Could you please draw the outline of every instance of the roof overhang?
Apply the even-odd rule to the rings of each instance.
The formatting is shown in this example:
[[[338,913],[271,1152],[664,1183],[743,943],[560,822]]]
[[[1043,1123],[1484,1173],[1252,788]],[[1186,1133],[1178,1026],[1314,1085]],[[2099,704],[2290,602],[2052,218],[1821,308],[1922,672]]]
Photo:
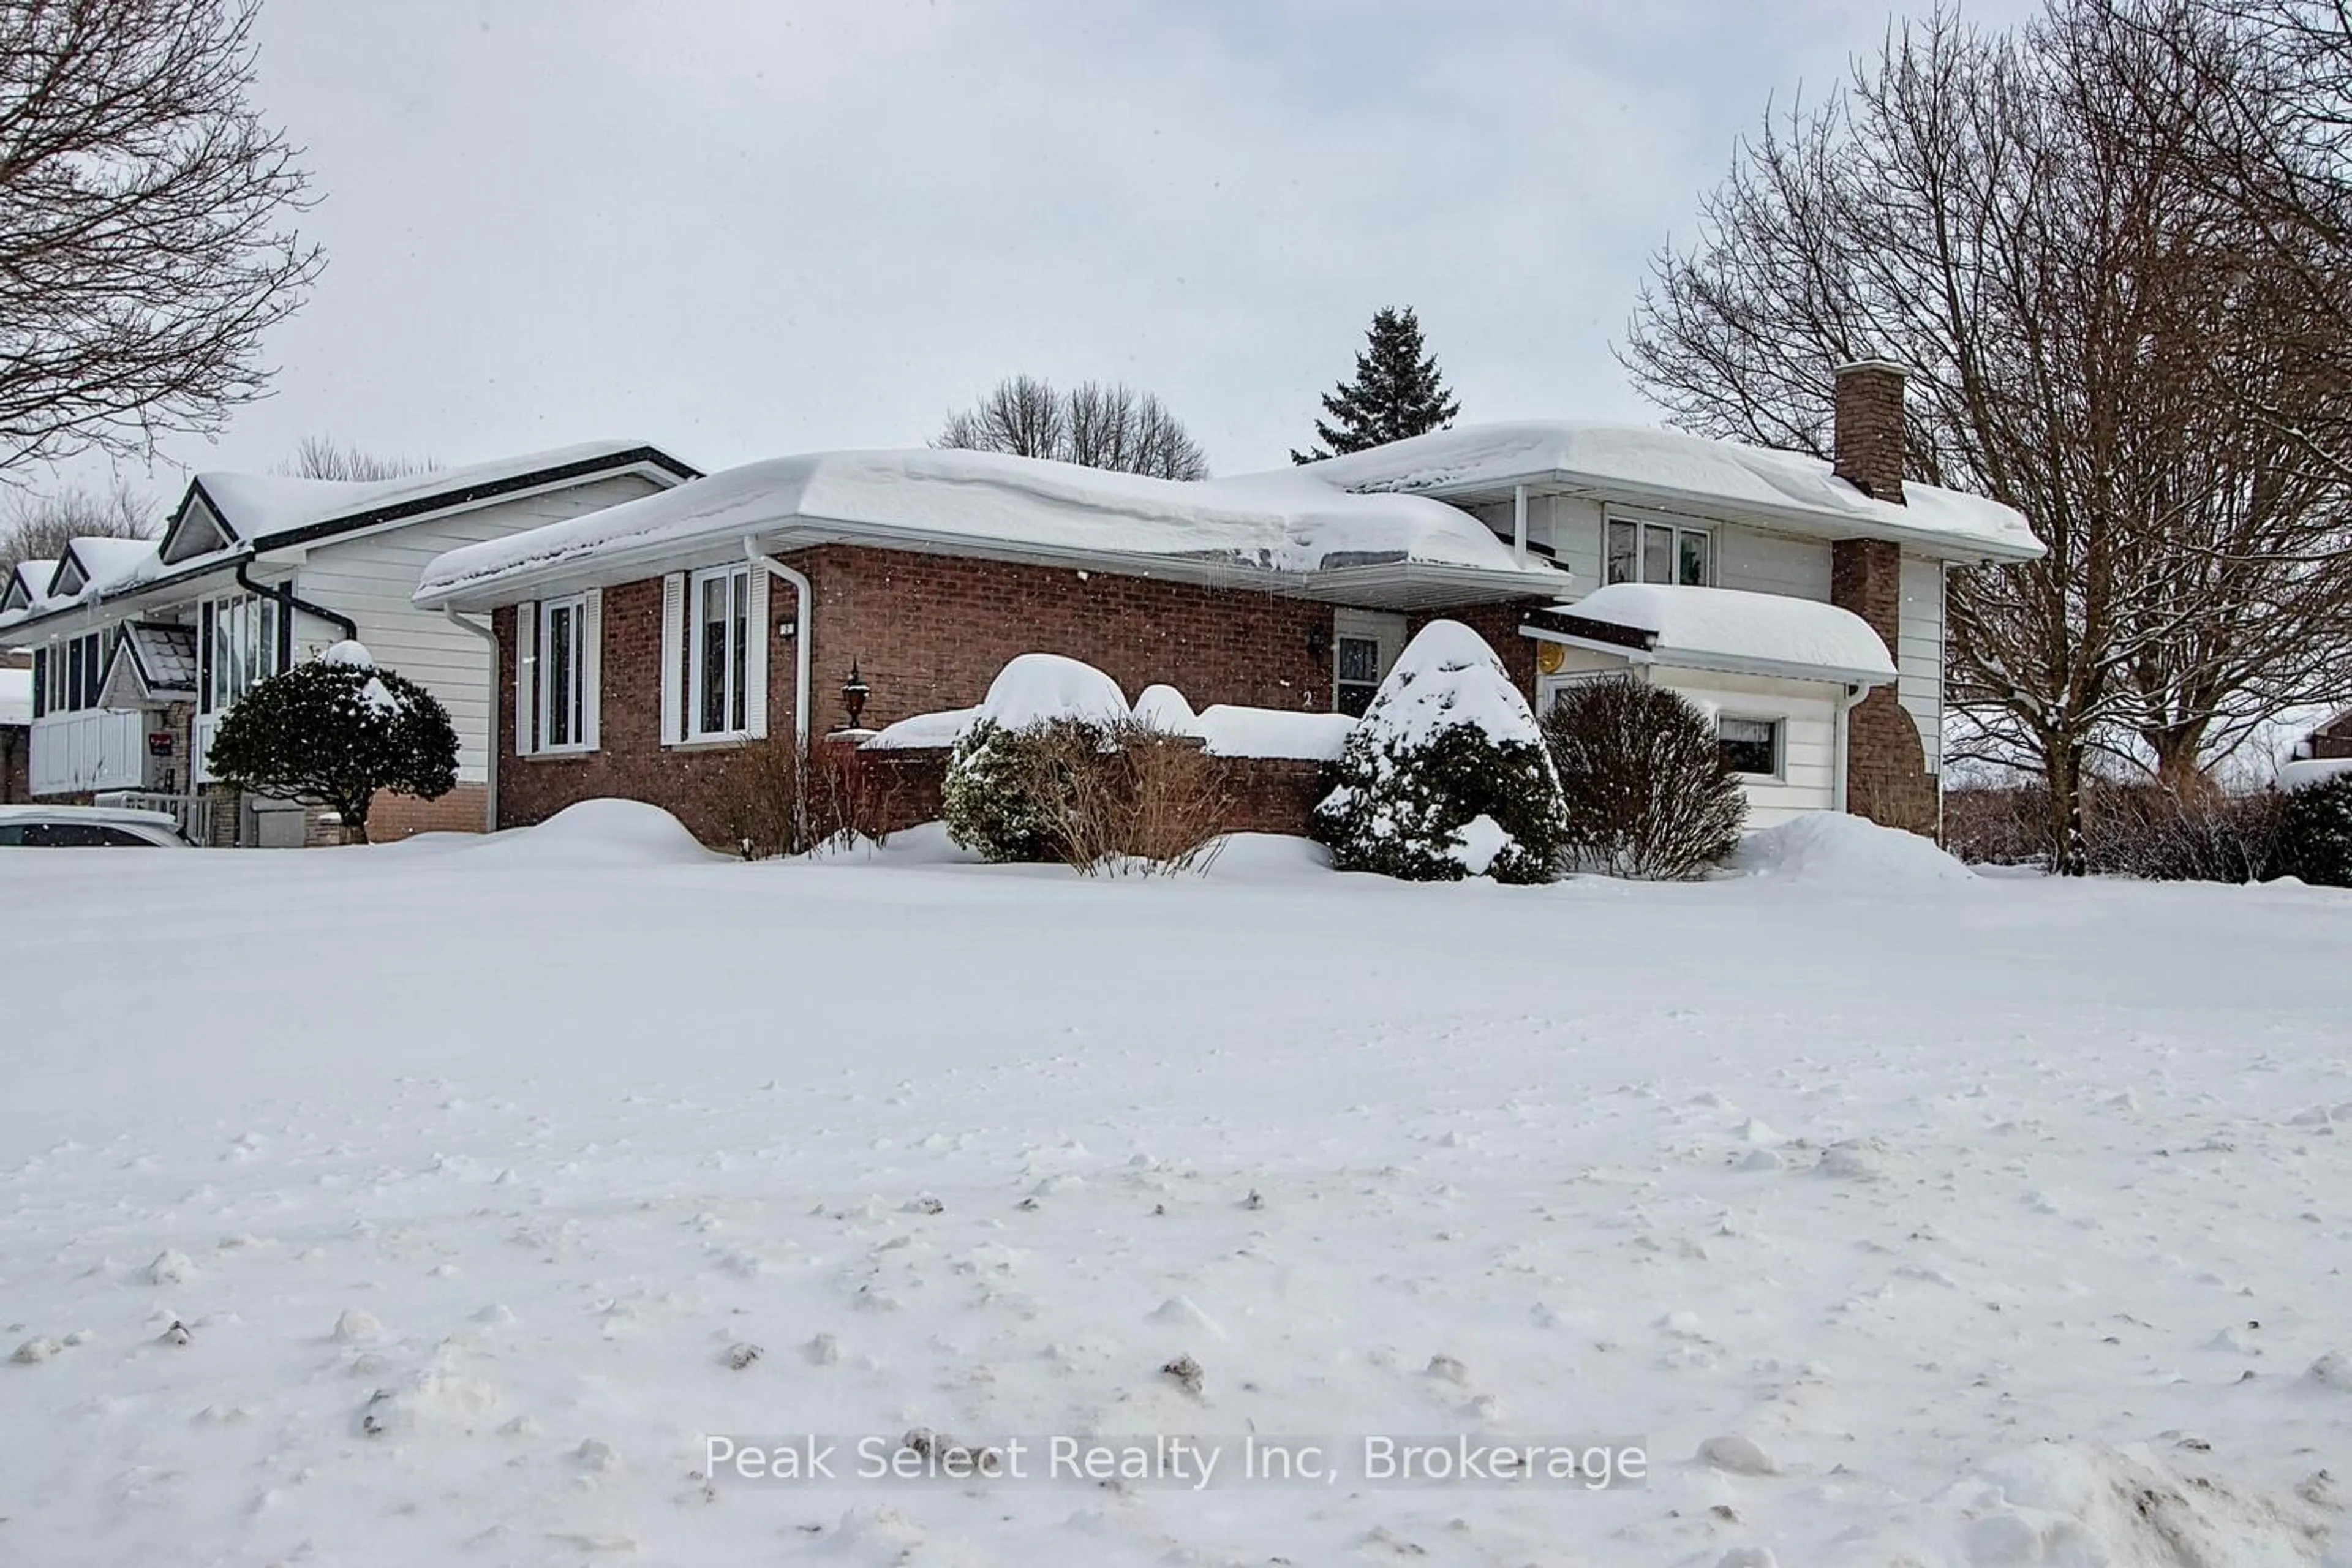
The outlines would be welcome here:
[[[1370,607],[1412,610],[1484,603],[1557,599],[1570,589],[1567,573],[1549,566],[1507,569],[1398,560],[1300,572],[1272,569],[1233,558],[1081,549],[991,539],[908,525],[793,515],[690,539],[664,538],[635,546],[604,546],[567,558],[530,562],[467,582],[419,589],[415,601],[424,607],[478,613],[497,607],[742,559],[747,539],[767,553],[786,553],[827,545],[846,545],[916,553],[971,558],[1198,584]]]
[[[1523,623],[1519,629],[1522,637],[1619,658],[1630,664],[1867,688],[1894,684],[1898,677],[1885,670],[1858,669],[1659,645],[1656,636],[1613,623],[1583,618],[1563,610],[1542,611],[1545,621]]]
[[[1995,541],[1960,538],[1948,531],[1820,511],[1801,506],[1777,507],[1663,486],[1613,479],[1603,484],[1584,474],[1552,468],[1501,479],[1482,475],[1475,480],[1403,490],[1463,506],[1507,502],[1523,485],[1530,496],[1563,495],[1654,510],[1701,521],[1729,522],[1829,541],[1853,538],[1884,539],[1938,560],[1959,563],[2011,563],[2039,559],[2041,549],[2006,545]]]

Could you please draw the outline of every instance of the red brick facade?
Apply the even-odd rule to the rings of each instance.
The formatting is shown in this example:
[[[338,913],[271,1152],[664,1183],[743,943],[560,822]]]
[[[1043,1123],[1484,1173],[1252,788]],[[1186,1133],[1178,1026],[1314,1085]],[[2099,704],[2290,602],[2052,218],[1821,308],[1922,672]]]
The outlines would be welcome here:
[[[0,804],[20,804],[31,801],[29,781],[31,730],[24,725],[0,725]]]
[[[1876,687],[1849,715],[1846,776],[1847,810],[1883,824],[1935,837],[1939,830],[1939,793],[1937,778],[1927,771],[1926,755],[1916,723],[1900,703],[1895,686]],[[1901,558],[1899,547],[1891,542],[1856,539],[1837,542],[1832,548],[1832,601],[1867,621],[1892,652],[1899,647],[1901,601]]]
[[[820,735],[845,721],[840,691],[854,661],[870,690],[862,722],[874,729],[909,716],[977,705],[1003,665],[1025,651],[1061,653],[1105,670],[1132,697],[1152,683],[1174,684],[1196,708],[1222,703],[1319,712],[1330,709],[1332,606],[1274,595],[1111,574],[847,546],[827,546],[781,558],[811,579],[815,602],[812,625],[814,731]],[[500,826],[530,825],[584,797],[620,795],[663,805],[709,842],[725,837],[705,797],[732,748],[660,744],[661,581],[650,578],[604,591],[599,750],[584,754],[519,758],[511,754],[514,666],[513,611],[493,616],[499,641]],[[1534,656],[1513,605],[1444,612],[1476,626],[1531,691]],[[769,732],[788,734],[793,723],[793,645],[779,637],[769,644]],[[780,580],[772,584],[771,623],[791,620],[793,589]],[[1273,786],[1252,776],[1247,793],[1253,800]]]
[[[1873,498],[1905,505],[1903,483],[1906,455],[1904,430],[1905,373],[1896,365],[1870,360],[1839,367],[1835,376],[1832,472]]]

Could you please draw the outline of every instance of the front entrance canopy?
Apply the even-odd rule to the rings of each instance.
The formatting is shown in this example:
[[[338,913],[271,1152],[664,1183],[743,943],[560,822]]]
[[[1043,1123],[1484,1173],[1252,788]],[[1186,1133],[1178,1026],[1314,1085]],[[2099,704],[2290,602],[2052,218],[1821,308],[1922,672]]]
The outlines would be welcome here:
[[[1713,587],[1621,584],[1602,587],[1573,605],[1531,611],[1521,626],[1523,636],[1619,657],[1632,663],[1870,687],[1895,681],[1896,667],[1883,639],[1859,616],[1830,604],[1782,595]]]

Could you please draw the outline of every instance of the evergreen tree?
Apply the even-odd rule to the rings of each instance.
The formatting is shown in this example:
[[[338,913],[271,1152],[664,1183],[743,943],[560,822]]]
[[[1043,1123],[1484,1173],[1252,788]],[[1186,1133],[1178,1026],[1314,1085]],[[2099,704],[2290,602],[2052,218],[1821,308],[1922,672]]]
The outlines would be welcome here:
[[[446,710],[429,691],[389,670],[379,670],[360,643],[343,641],[320,657],[258,682],[223,716],[210,749],[210,768],[222,782],[264,796],[330,807],[340,813],[348,843],[368,843],[367,821],[376,792],[392,789],[430,800],[446,795],[456,786],[458,741]]]
[[[1323,395],[1322,405],[1329,418],[1316,421],[1320,446],[1307,452],[1291,451],[1293,463],[1304,464],[1448,427],[1459,412],[1459,404],[1446,386],[1433,355],[1427,353],[1416,313],[1412,308],[1383,308],[1377,311],[1368,334],[1368,348],[1357,355],[1353,380]]]

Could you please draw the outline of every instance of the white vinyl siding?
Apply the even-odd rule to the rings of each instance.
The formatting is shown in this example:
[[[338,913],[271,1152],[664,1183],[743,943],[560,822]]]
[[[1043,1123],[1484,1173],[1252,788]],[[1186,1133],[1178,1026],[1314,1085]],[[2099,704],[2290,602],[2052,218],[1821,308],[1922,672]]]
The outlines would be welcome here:
[[[1781,721],[1780,777],[1773,779],[1742,777],[1749,801],[1748,829],[1772,826],[1807,812],[1832,810],[1835,805],[1836,704],[1832,688],[1816,682],[1799,682],[1658,668],[1652,672],[1654,683],[1680,692],[1726,718],[1776,720]]]
[[[1793,538],[1741,527],[1725,526],[1717,532],[1718,586],[1823,602],[1831,600],[1832,548],[1828,542]]]
[[[352,617],[375,661],[427,688],[447,707],[460,740],[459,780],[465,784],[486,781],[493,694],[488,649],[478,636],[410,603],[425,563],[448,550],[596,510],[653,492],[658,487],[636,475],[625,475],[519,499],[346,541],[320,542],[300,566],[294,590],[303,597]],[[310,657],[341,635],[333,626],[305,615],[298,616],[296,658]]]
[[[1927,772],[1940,774],[1940,742],[1944,705],[1945,571],[1940,562],[1907,556],[1901,563],[1900,647],[1894,651],[1897,660],[1899,701],[1919,727]]]

